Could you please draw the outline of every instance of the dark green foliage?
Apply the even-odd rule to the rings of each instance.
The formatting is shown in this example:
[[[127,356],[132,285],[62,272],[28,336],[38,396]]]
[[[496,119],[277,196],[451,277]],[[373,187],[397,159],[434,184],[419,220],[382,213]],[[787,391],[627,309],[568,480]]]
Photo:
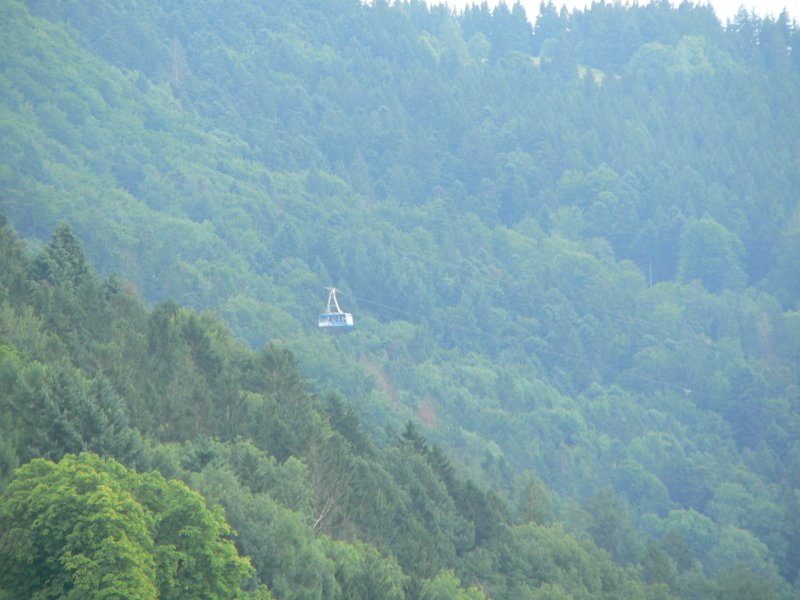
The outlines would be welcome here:
[[[589,515],[590,523],[587,530],[598,547],[605,550],[618,562],[625,564],[637,561],[638,550],[635,545],[636,539],[626,505],[622,503],[607,489],[603,489],[586,501],[584,508]]]
[[[493,494],[480,489],[472,480],[460,480],[449,460],[438,446],[429,447],[425,439],[410,420],[402,436],[403,441],[409,449],[423,457],[428,465],[445,486],[459,515],[470,523],[474,523],[474,533],[465,541],[466,545],[456,549],[460,554],[497,538],[503,531],[502,525],[509,520],[500,500]]]
[[[278,598],[332,598],[335,585],[333,574],[334,565],[324,554],[302,514],[293,511],[280,504],[270,494],[253,494],[240,487],[232,473],[221,466],[207,466],[201,476],[193,478],[194,484],[213,502],[218,502],[224,507],[228,519],[237,532],[235,539],[240,552],[250,557],[255,568],[257,583],[264,583]]]
[[[355,413],[351,405],[345,402],[335,394],[331,394],[327,398],[326,412],[330,420],[331,426],[350,443],[352,449],[357,455],[372,456],[377,452],[374,444],[365,430],[361,421]]]
[[[63,360],[47,366],[34,362],[24,365],[17,359],[6,357],[2,362],[3,410],[7,420],[4,424],[5,436],[13,440],[17,456],[26,461],[34,457],[46,457],[57,461],[65,453],[87,450],[114,457],[128,464],[141,464],[143,447],[140,433],[129,427],[126,408],[108,380],[101,376],[90,382]]]
[[[81,242],[77,239],[71,227],[67,223],[62,223],[57,227],[50,240],[43,250],[33,261],[32,270],[33,279],[38,282],[46,282],[54,287],[76,290],[84,283],[91,283],[91,274],[86,262]]]
[[[330,418],[305,386],[293,354],[273,344],[256,354],[236,344],[218,321],[166,301],[147,314],[133,299],[121,302],[119,284],[113,277],[101,283],[87,266],[84,284],[98,291],[101,308],[108,318],[99,335],[58,327],[48,315],[68,315],[73,297],[55,294],[47,305],[25,294],[12,306],[5,299],[0,375],[2,398],[0,483],[7,488],[9,510],[21,510],[40,469],[83,470],[97,481],[88,493],[86,521],[109,520],[142,530],[123,539],[98,537],[101,551],[86,543],[75,563],[70,539],[41,531],[35,552],[18,539],[15,513],[1,514],[7,565],[31,555],[37,577],[4,578],[2,591],[14,596],[44,587],[59,596],[73,589],[92,598],[92,585],[106,580],[127,597],[232,597],[246,573],[245,562],[232,562],[217,552],[209,536],[232,536],[240,552],[250,557],[256,570],[246,585],[254,597],[264,597],[267,588],[284,598],[399,597],[445,567],[455,568],[457,550],[472,547],[475,524],[460,516],[438,474],[457,482],[452,468],[438,449],[433,453],[439,466],[433,470],[416,450],[406,457],[397,450],[378,451],[349,406],[334,396],[329,400]],[[7,227],[2,230],[10,266],[27,276],[23,287],[42,285],[24,252],[15,252],[14,233]],[[167,482],[157,473],[138,475],[96,455],[116,457],[130,465],[155,468],[171,477],[180,477],[205,494],[214,511],[207,514],[203,499],[178,482]],[[51,496],[43,510],[83,519],[80,507],[70,505],[68,489],[51,482]],[[92,516],[93,499],[106,476],[114,480],[114,513]],[[126,361],[107,370],[98,368],[113,356]],[[11,470],[21,461],[28,463],[11,478]],[[27,315],[23,321],[10,321],[13,313]],[[64,459],[57,466],[37,458]],[[91,557],[106,551],[106,563]],[[232,546],[223,544],[218,550],[230,554]],[[427,452],[427,442],[419,436],[420,448]],[[333,542],[322,531],[344,539]],[[60,543],[69,559],[60,560]],[[38,563],[54,564],[52,573]],[[52,339],[42,346],[37,335]],[[359,537],[374,541],[374,546],[358,541]],[[113,562],[117,554],[127,570]],[[18,283],[8,279],[3,291]],[[221,506],[234,530],[222,518]]]
[[[554,544],[566,544],[563,562],[527,554],[522,549],[536,530],[514,529],[500,498],[461,476],[439,446],[430,444],[411,421],[396,446],[381,451],[370,441],[351,408],[334,396],[328,400],[328,417],[304,385],[294,356],[274,344],[255,354],[240,347],[214,319],[165,302],[144,316],[121,298],[117,281],[98,282],[87,272],[110,321],[103,326],[101,341],[91,334],[81,338],[30,316],[29,335],[13,337],[25,353],[37,351],[36,322],[55,339],[73,343],[48,344],[60,357],[47,362],[31,361],[9,345],[1,356],[7,408],[4,412],[5,465],[39,456],[61,457],[65,453],[86,450],[118,457],[129,464],[152,465],[168,475],[181,477],[206,494],[208,500],[225,508],[239,551],[252,558],[256,574],[248,585],[255,594],[264,594],[263,584],[282,597],[368,597],[372,593],[434,597],[443,593],[481,597],[477,588],[464,589],[459,582],[478,582],[498,597],[518,597],[523,590],[599,590],[608,585],[612,597],[622,585],[633,595],[651,589],[628,577],[625,584],[597,583],[592,562],[578,556],[584,552],[553,528]],[[206,577],[183,581],[181,555],[203,545],[185,545],[180,523],[204,521],[196,512],[172,512],[154,479],[146,477],[134,496],[149,510],[166,514],[154,539],[181,538],[155,564],[155,584],[167,598],[172,591],[212,589],[229,575],[203,566]],[[597,500],[590,510],[594,522],[586,529],[620,561],[633,562],[630,528],[617,518],[619,508]],[[642,563],[645,582],[682,590],[682,576],[672,577],[666,549],[646,555]],[[179,439],[183,445],[143,447],[140,432],[129,426],[126,414],[135,415],[136,428],[153,441]],[[35,308],[42,313],[68,311],[70,297],[54,297],[54,303]],[[102,373],[96,369],[111,356],[126,357],[129,362]],[[606,577],[616,582],[623,572],[608,561]],[[321,532],[342,538],[341,542],[318,542]],[[714,561],[732,550],[723,545],[714,550]],[[212,441],[205,437],[204,428],[225,441]],[[145,560],[142,576],[154,580]],[[193,564],[202,564],[206,557],[186,557]],[[29,269],[31,286],[39,285]],[[14,259],[25,265],[24,253]],[[125,404],[117,389],[128,395]]]
[[[771,600],[779,597],[775,591],[769,584],[765,583],[763,579],[753,572],[744,564],[738,563],[729,571],[719,578],[718,589],[716,596],[718,599],[744,600],[748,598],[762,598],[766,600]]]

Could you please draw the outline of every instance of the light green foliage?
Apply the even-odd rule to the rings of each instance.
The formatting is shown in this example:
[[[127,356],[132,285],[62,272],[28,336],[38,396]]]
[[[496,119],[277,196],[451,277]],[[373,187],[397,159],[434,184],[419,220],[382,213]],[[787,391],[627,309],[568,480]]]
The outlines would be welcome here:
[[[161,598],[213,598],[236,597],[240,584],[251,572],[249,561],[239,557],[234,546],[227,537],[231,532],[230,526],[225,522],[221,506],[208,510],[203,497],[180,482],[174,481],[166,482],[159,474],[144,474],[139,490],[142,503],[158,516],[154,536],[157,541],[158,579]]]
[[[683,281],[700,280],[710,292],[719,292],[727,288],[739,289],[744,285],[745,273],[743,268],[744,248],[737,236],[712,219],[702,219],[690,223],[685,227],[680,239],[679,261],[679,276]]]
[[[798,306],[797,300],[800,296],[800,277],[794,267],[800,260],[800,210],[796,210],[782,233],[776,259],[776,268],[771,278],[770,286],[783,303],[790,306]]]
[[[502,546],[497,548],[498,560],[505,564],[503,571],[506,577],[503,588],[488,591],[504,597],[558,598],[562,597],[587,598],[635,598],[652,593],[657,595],[657,590],[646,587],[615,565],[607,554],[590,544],[582,544],[574,537],[566,533],[560,525],[547,526],[529,524],[513,528]]]
[[[231,532],[219,510],[209,511],[201,497],[180,482],[164,480],[159,474],[135,474],[112,460],[85,453],[77,456],[67,455],[58,464],[37,459],[20,468],[2,496],[0,555],[5,566],[0,584],[4,591],[17,597],[148,598],[232,598],[239,594],[239,584],[250,574],[249,562],[239,557],[232,543],[224,537]]]
[[[388,600],[402,600],[406,597],[404,588],[408,580],[397,563],[393,559],[382,557],[374,547],[359,542],[347,543],[323,537],[321,542],[326,554],[336,565],[335,575],[338,587],[337,592],[333,597],[339,597],[351,600],[368,600],[374,598],[384,598]]]
[[[67,457],[57,465],[38,459],[20,469],[3,496],[1,525],[4,535],[0,542],[3,570],[1,589],[16,597],[82,597],[91,598],[112,597],[157,598],[155,546],[145,510],[117,478],[123,473],[119,465],[103,464],[86,454],[79,458]]]
[[[335,565],[323,552],[304,516],[279,504],[267,494],[253,494],[240,486],[230,472],[217,469],[208,469],[196,481],[197,487],[205,493],[208,498],[227,507],[226,515],[237,531],[236,542],[242,553],[250,557],[256,570],[258,581],[265,584],[277,597],[290,599],[311,598],[321,599],[333,597]]]
[[[476,587],[472,587],[465,589],[461,587],[461,583],[456,575],[451,571],[443,571],[433,579],[424,581],[421,589],[420,598],[424,600],[480,600],[485,598],[484,594]]]
[[[748,531],[729,526],[722,528],[719,541],[715,547],[710,550],[708,564],[716,575],[730,568],[730,565],[742,564],[761,577],[764,583],[770,582],[774,585],[780,578],[773,562],[769,559],[767,546]]]

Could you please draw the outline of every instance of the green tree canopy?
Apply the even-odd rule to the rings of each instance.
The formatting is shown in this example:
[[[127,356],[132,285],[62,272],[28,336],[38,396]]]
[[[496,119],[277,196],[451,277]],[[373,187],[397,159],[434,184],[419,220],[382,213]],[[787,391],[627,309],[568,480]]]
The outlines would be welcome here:
[[[709,292],[717,293],[725,289],[740,289],[744,285],[746,277],[743,266],[744,256],[744,248],[738,237],[713,219],[705,218],[688,223],[681,234],[679,245],[679,276],[682,281],[700,280]]]
[[[221,599],[241,596],[240,585],[252,572],[249,561],[239,556],[227,535],[231,533],[219,510],[208,510],[203,498],[180,482],[166,480],[156,473],[138,474],[111,460],[83,452],[79,455],[66,455],[58,464],[38,458],[18,469],[14,478],[0,498],[0,589],[14,598],[40,598]]]

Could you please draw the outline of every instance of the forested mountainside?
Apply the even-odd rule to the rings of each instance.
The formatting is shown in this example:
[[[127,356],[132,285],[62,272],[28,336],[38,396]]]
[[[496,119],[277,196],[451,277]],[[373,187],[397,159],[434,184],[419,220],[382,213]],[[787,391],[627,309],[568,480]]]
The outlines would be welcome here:
[[[297,519],[275,531],[322,561],[312,571],[322,596],[344,588],[336,560],[378,561],[410,598],[434,584],[497,598],[662,594],[684,597],[792,597],[800,584],[800,140],[800,28],[785,15],[762,19],[742,11],[724,28],[706,6],[597,4],[572,14],[548,3],[531,26],[520,6],[475,6],[460,13],[418,2],[155,2],[10,2],[0,14],[0,208],[31,249],[14,279],[42,292],[4,300],[4,361],[21,368],[66,369],[83,395],[11,375],[40,402],[76,402],[105,411],[107,422],[143,447],[135,459],[82,432],[93,420],[67,430],[58,417],[77,409],[53,408],[53,431],[28,426],[36,440],[6,442],[7,466],[88,450],[137,470],[182,479],[227,510],[239,553],[250,556],[256,573],[246,590],[265,582],[275,597],[288,597],[297,583],[275,583],[272,541],[248,509]],[[334,458],[370,502],[394,502],[397,520],[369,521],[386,509],[357,503],[326,523],[320,453],[334,436],[368,467]],[[61,298],[45,258],[82,240],[96,295]],[[328,285],[340,287],[344,308],[356,315],[357,333],[332,340],[314,331]],[[206,467],[235,464],[239,443],[262,462],[252,485],[236,470],[206,486]],[[396,538],[404,512],[415,515],[423,531],[441,515],[441,538]],[[107,322],[94,317],[112,294],[127,312]],[[424,496],[441,514],[414,499],[423,491],[409,471],[437,489]],[[251,411],[238,427],[231,424],[236,401]],[[78,457],[102,476],[119,467]],[[290,499],[269,487],[287,481],[297,487]],[[460,490],[493,514],[480,518]],[[74,430],[67,446],[45,441]],[[19,475],[23,482],[45,468],[37,465]],[[296,384],[264,388],[287,375]],[[128,494],[143,488],[132,471]],[[404,492],[370,492],[391,483]],[[338,431],[339,418],[360,434]],[[164,333],[167,350],[148,337]],[[407,452],[417,466],[398,466]],[[145,515],[160,510],[141,499]]]
[[[236,340],[219,320],[166,301],[149,311],[115,275],[101,280],[86,263],[81,245],[68,225],[62,225],[35,258],[28,255],[13,230],[2,221],[0,232],[0,450],[0,598],[46,597],[215,598],[479,599],[484,598],[671,598],[670,588],[722,592],[743,582],[755,590],[769,585],[744,567],[713,580],[704,577],[696,558],[677,532],[648,546],[648,557],[636,568],[621,566],[587,537],[570,533],[560,524],[546,522],[546,495],[534,488],[519,518],[494,494],[459,474],[439,447],[430,445],[411,422],[382,449],[374,443],[349,405],[333,393],[321,398],[309,391],[290,351],[272,344],[255,353]],[[674,580],[661,582],[661,570]],[[670,572],[671,560],[681,571]]]

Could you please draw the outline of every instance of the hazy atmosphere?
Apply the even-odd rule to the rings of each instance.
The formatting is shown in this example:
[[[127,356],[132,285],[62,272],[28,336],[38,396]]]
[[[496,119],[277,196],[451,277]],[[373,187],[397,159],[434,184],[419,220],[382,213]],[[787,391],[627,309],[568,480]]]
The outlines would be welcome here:
[[[598,4],[565,12],[550,4],[532,16],[510,6],[470,5],[461,12],[423,3],[346,0],[68,2],[0,1],[0,413],[0,600],[27,598],[465,600],[620,599],[797,600],[800,588],[800,26],[773,8],[749,11],[728,22],[704,4]]]
[[[785,10],[791,19],[798,20],[798,9],[794,2],[790,2],[786,0],[706,0],[708,1],[695,3],[702,6],[710,5],[720,21],[724,24],[729,20],[733,20],[741,8],[762,18],[768,16],[776,18]],[[569,11],[575,10],[584,11],[591,8],[593,3],[591,0],[563,0],[553,3],[559,10],[563,5]],[[524,8],[527,16],[533,23],[538,15],[542,0],[519,0],[520,5]],[[473,0],[445,0],[440,2],[429,2],[429,4],[443,4],[460,11],[469,6],[482,4]],[[488,6],[493,8],[498,4],[498,0],[487,1]],[[681,3],[672,1],[668,3],[675,8],[679,7]],[[506,1],[507,6],[513,6],[514,2]],[[645,3],[640,3],[627,2],[628,5]],[[606,4],[613,5],[614,1]],[[627,3],[621,2],[622,7]]]

